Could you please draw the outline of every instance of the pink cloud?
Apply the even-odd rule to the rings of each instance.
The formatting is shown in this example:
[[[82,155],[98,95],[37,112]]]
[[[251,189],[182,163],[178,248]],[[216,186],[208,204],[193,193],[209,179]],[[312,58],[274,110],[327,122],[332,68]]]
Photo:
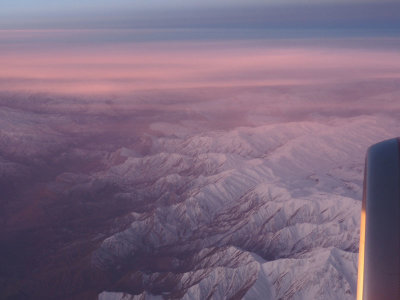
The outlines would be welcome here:
[[[13,51],[3,50],[0,59],[0,90],[39,92],[88,94],[109,93],[122,93],[140,90],[169,89],[203,87],[259,86],[278,85],[295,85],[350,81],[377,78],[400,78],[400,53],[389,50],[361,50],[353,48],[336,48],[305,46],[261,47],[253,43],[246,44],[242,42],[210,42],[165,42],[129,43],[112,45],[108,43],[88,46],[71,46],[59,47],[45,46],[33,49],[20,49]],[[35,35],[63,34],[63,32],[39,32]],[[17,34],[25,36],[30,33],[22,31]],[[2,32],[9,39],[12,33]]]

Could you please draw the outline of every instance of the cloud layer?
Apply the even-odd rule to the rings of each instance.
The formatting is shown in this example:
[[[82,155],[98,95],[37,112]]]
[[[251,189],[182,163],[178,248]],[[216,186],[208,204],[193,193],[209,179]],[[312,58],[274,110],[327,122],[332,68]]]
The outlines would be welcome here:
[[[126,42],[107,41],[107,37],[114,34],[123,36],[138,34],[138,31],[89,30],[85,31],[63,30],[23,31],[3,31],[0,62],[0,90],[7,91],[41,92],[78,94],[121,93],[144,90],[174,89],[208,87],[299,85],[357,81],[389,78],[396,79],[400,77],[400,54],[394,50],[394,46],[400,43],[396,38],[370,38],[365,48],[366,40],[362,40],[359,44],[350,39],[329,39],[325,41],[318,39],[250,40],[201,41],[193,40]],[[84,43],[86,37],[98,40],[98,43]],[[378,47],[370,46],[380,43],[388,46]]]

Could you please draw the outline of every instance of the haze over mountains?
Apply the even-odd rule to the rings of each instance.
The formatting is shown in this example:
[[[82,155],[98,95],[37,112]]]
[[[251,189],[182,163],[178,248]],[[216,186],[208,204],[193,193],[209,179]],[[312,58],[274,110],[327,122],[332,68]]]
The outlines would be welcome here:
[[[193,89],[156,92],[139,92],[114,98],[31,95],[2,93],[0,114],[1,142],[1,297],[40,299],[140,299],[144,298],[229,299],[355,299],[360,206],[365,149],[373,143],[399,134],[398,80],[381,81],[333,85]]]
[[[0,25],[0,299],[94,299],[105,300],[150,299],[355,299],[360,214],[365,150],[373,143],[400,135],[400,75],[399,2],[368,0],[333,1],[277,0],[192,1],[188,0],[104,1],[1,0]]]

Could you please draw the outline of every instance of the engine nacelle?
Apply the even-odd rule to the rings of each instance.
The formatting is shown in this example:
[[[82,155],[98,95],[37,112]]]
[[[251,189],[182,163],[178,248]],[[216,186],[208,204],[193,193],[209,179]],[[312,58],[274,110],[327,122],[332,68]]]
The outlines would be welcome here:
[[[399,154],[400,148],[398,139],[392,139],[375,144],[368,149],[365,167],[360,236],[357,300],[400,300],[400,161]]]

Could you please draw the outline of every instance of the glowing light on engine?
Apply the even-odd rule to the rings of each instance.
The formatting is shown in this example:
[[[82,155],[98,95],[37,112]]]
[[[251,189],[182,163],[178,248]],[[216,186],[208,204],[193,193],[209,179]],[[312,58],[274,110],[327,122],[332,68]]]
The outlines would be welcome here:
[[[357,292],[357,300],[362,300],[363,298],[363,292],[364,270],[364,261],[365,239],[365,233],[366,215],[365,208],[363,207],[361,214],[360,236],[359,253],[358,273]],[[364,206],[364,202],[363,205]]]

